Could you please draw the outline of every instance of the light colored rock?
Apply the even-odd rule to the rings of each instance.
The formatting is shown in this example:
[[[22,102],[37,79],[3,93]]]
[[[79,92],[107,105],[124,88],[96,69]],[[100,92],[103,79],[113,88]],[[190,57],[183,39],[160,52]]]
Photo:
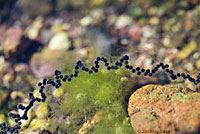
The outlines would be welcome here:
[[[58,98],[62,96],[64,93],[64,89],[62,88],[58,88],[60,89],[55,89],[53,93],[53,96]]]
[[[93,20],[91,16],[87,16],[83,17],[80,21],[80,24],[83,26],[87,26],[92,23],[92,19]]]
[[[130,16],[123,14],[121,15],[117,18],[115,25],[117,29],[118,27],[119,29],[129,25],[132,23],[132,18]]]
[[[33,23],[33,24],[29,26],[26,30],[26,34],[29,38],[33,40],[37,38],[39,34],[41,28],[43,24],[43,22],[42,24],[43,18],[41,17],[40,17],[36,18],[36,19]]]
[[[48,47],[49,49],[54,50],[67,50],[70,46],[70,41],[69,41],[67,32],[61,31],[63,32],[59,32],[54,35],[50,40]]]

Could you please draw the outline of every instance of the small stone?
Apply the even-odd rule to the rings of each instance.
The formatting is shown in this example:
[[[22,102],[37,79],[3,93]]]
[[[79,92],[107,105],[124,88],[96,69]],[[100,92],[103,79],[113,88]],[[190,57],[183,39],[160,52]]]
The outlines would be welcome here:
[[[143,33],[143,31],[141,27],[137,24],[135,24],[129,29],[128,34],[128,35],[132,40],[136,41],[140,41],[142,37]]]
[[[53,96],[58,98],[62,96],[64,93],[64,89],[62,88],[58,88],[60,89],[55,89],[54,93],[53,91]]]
[[[27,33],[26,33],[29,38],[34,40],[35,39],[38,37],[40,30],[43,24],[42,25],[43,18],[41,17],[40,17],[36,18],[36,19],[31,26],[30,26],[26,29]]]
[[[80,20],[80,24],[83,26],[89,26],[87,25],[91,24],[92,20],[92,17],[90,16],[86,16],[84,17]]]
[[[195,64],[197,69],[200,69],[200,60],[197,60]]]
[[[124,14],[120,15],[117,19],[115,24],[116,28],[118,28],[119,29],[129,25],[132,23],[132,18],[130,16]]]
[[[68,40],[68,36],[67,32],[61,31],[63,32],[59,32],[54,35],[50,40],[48,47],[49,49],[54,50],[67,50],[70,46],[71,45],[69,39]]]
[[[0,124],[6,122],[6,119],[4,114],[0,114]]]
[[[151,19],[150,17],[149,23],[152,25],[157,25],[161,22],[160,21],[158,17],[152,17]]]
[[[181,59],[185,59],[191,55],[193,51],[194,52],[197,48],[197,43],[194,41],[192,41],[187,45],[177,54],[177,58]]]

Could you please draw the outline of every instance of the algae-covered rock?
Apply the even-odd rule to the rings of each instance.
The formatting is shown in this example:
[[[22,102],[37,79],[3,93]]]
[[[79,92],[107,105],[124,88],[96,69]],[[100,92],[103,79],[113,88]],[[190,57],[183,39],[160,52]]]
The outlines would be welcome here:
[[[6,120],[6,119],[4,114],[0,114],[0,124],[7,121]]]
[[[40,103],[40,104],[37,108],[35,112],[37,117],[38,118],[43,119],[48,117],[48,104],[46,103]]]
[[[80,70],[78,77],[70,82],[64,82],[62,87],[67,94],[64,95],[59,98],[58,107],[53,100],[52,105],[56,106],[58,110],[53,113],[54,116],[52,120],[51,127],[51,131],[56,131],[63,133],[74,133],[76,132],[80,134],[88,133],[88,134],[92,133],[97,134],[133,134],[133,130],[132,130],[130,122],[127,120],[128,116],[126,112],[125,96],[127,92],[124,88],[125,81],[128,80],[124,77],[130,76],[130,72],[123,68],[119,68],[118,70],[114,70],[108,71],[106,67],[102,67],[98,69],[98,73],[89,74]],[[60,121],[65,117],[63,122]],[[60,91],[61,89],[55,89]],[[59,126],[57,130],[56,129]]]
[[[53,93],[53,96],[55,97],[59,97],[58,98],[62,96],[64,93],[64,89],[62,88],[58,88],[60,89],[56,89]]]
[[[161,86],[157,85],[148,85],[139,89],[130,96],[128,107],[128,111],[133,129],[137,131],[144,130],[165,130],[171,133],[186,133],[193,132],[198,133],[198,131],[200,120],[200,92],[195,92],[189,89],[182,86],[172,85]]]
[[[30,124],[28,129],[34,131],[34,130],[43,129],[47,128],[49,124],[47,120],[43,119],[33,119]]]

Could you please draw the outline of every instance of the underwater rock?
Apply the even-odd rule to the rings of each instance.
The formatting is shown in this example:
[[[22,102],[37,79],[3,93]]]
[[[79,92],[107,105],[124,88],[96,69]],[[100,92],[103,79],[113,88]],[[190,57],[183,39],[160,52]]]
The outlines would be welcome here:
[[[187,45],[177,54],[177,58],[182,59],[184,59],[190,56],[192,53],[193,52],[197,49],[197,45],[196,41],[192,41]]]
[[[5,59],[6,59],[13,62],[28,62],[32,55],[32,54],[36,52],[43,47],[43,44],[37,41],[33,40],[31,40],[23,35],[24,33],[21,28],[16,27],[12,27],[8,29],[5,34],[3,43],[2,44],[4,51],[5,55]]]
[[[4,60],[6,59],[2,56],[0,56],[0,66],[1,64],[0,69],[0,78],[4,76],[2,75],[7,72],[9,67],[9,63]]]
[[[0,114],[0,124],[7,121],[6,120],[6,119],[4,114]]]
[[[195,64],[197,69],[200,69],[200,60],[197,60]]]
[[[198,131],[200,120],[200,92],[195,92],[183,86],[171,85],[162,86],[156,85],[148,85],[142,87],[132,94],[129,100],[128,109],[129,114],[132,127],[136,132],[142,130],[163,130],[170,131],[170,133],[198,133]]]
[[[149,23],[152,25],[157,25],[161,22],[160,21],[158,17],[152,17],[151,19],[150,17]]]
[[[123,14],[121,15],[117,18],[117,19],[115,23],[116,28],[121,29],[119,28],[124,28],[126,26],[130,25],[132,22],[132,18],[130,16]]]
[[[10,28],[6,31],[4,35],[2,44],[5,55],[6,58],[11,57],[9,56],[13,54],[12,53],[16,52],[16,50],[18,46],[19,44],[20,46],[20,40],[23,35],[23,30],[21,28],[17,27],[12,27]]]
[[[43,18],[41,17],[37,17],[35,21],[26,29],[26,34],[29,38],[33,40],[34,40],[35,38],[36,40],[39,35],[40,29],[41,29],[43,25],[42,21],[43,23]]]
[[[67,50],[70,46],[71,45],[69,39],[68,40],[68,36],[67,32],[61,31],[63,32],[59,32],[54,35],[50,40],[48,47],[49,49],[54,50]]]
[[[31,70],[35,75],[36,77],[41,78],[53,75],[55,68],[59,66],[60,63],[58,61],[58,56],[59,58],[62,54],[62,52],[60,51],[51,50],[47,49],[44,49],[43,51],[39,53],[35,53],[32,57],[30,62]]]
[[[143,31],[141,27],[137,24],[135,24],[129,29],[128,34],[128,35],[132,40],[136,41],[140,41],[142,37],[143,33]]]
[[[62,88],[58,88],[60,89],[55,89],[53,93],[53,96],[59,98],[64,94],[64,89]]]
[[[48,117],[48,104],[46,103],[40,103],[35,112],[37,117],[37,118],[42,119],[44,119]]]
[[[35,118],[37,119],[33,119],[30,124],[28,129],[27,128],[27,132],[29,130],[32,131],[40,129],[46,129],[47,128],[49,123],[48,122],[47,120],[43,119],[39,119]]]
[[[86,16],[84,17],[80,20],[80,24],[83,26],[87,26],[92,23],[93,19],[91,16]]]
[[[66,60],[69,63],[71,63],[67,66],[72,66],[73,65],[72,61],[75,61],[75,54],[73,53],[67,53],[63,50],[55,50],[43,49],[43,51],[41,52],[35,53],[32,57],[30,61],[30,66],[31,70],[37,78],[42,78],[50,76],[54,74],[55,69],[56,69],[63,66],[63,64],[65,64]]]

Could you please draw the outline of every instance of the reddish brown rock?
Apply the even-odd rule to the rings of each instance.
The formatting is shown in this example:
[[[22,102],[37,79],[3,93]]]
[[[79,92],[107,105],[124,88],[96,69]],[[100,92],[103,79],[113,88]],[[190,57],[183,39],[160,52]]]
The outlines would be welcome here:
[[[30,39],[24,36],[24,33],[22,29],[18,27],[10,27],[5,33],[2,40],[2,45],[5,56],[6,59],[13,62],[28,62],[32,55],[34,53],[40,50],[43,46],[43,44],[39,42],[34,40],[30,40]]]
[[[195,92],[189,89],[182,86],[172,85],[161,86],[157,85],[148,85],[139,89],[131,95],[129,100],[128,111],[130,118],[131,123],[134,130],[139,133],[141,131],[156,131],[161,132],[161,130],[165,130],[169,132],[170,130],[170,134],[177,133],[199,133],[200,121],[200,92]]]
[[[129,29],[128,33],[128,37],[131,37],[129,38],[135,41],[140,41],[142,37],[143,33],[143,31],[141,27],[137,24],[134,25]]]
[[[6,32],[4,36],[3,43],[2,43],[5,54],[6,59],[7,58],[11,56],[9,55],[13,55],[16,51],[16,50],[20,43],[20,40],[23,35],[23,30],[21,28],[15,27],[11,27],[13,28],[9,28]]]

